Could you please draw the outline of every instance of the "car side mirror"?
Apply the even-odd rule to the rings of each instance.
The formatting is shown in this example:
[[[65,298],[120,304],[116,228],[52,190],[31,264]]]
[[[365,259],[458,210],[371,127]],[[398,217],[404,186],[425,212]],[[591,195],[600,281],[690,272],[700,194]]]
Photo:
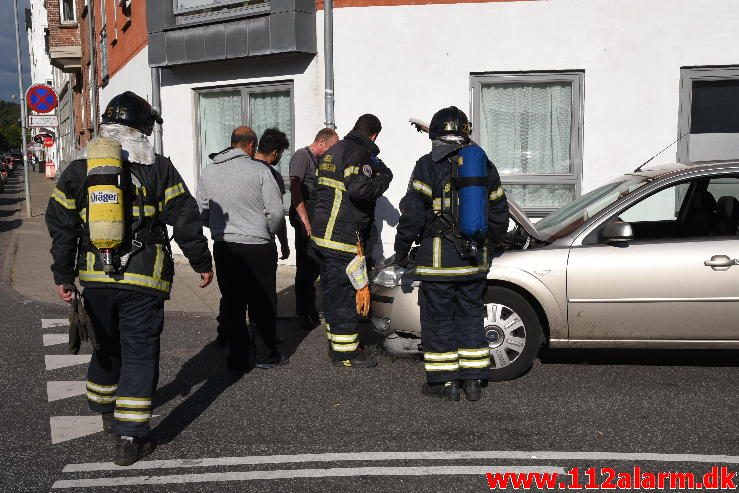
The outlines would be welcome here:
[[[621,221],[613,221],[606,224],[602,233],[602,239],[604,243],[610,244],[627,242],[634,239],[633,229],[629,223]]]

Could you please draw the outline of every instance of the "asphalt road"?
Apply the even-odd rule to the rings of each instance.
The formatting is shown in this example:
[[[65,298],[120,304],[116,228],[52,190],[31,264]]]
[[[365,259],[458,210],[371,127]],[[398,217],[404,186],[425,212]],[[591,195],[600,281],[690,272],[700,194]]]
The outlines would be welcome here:
[[[374,349],[381,364],[373,370],[350,370],[329,366],[322,327],[306,334],[289,320],[279,322],[285,351],[292,353],[290,364],[282,369],[253,371],[236,381],[225,372],[225,353],[213,345],[215,319],[190,315],[168,315],[164,331],[160,382],[152,431],[160,445],[155,453],[132,469],[110,467],[114,442],[99,431],[82,395],[74,391],[85,378],[85,363],[50,369],[63,363],[67,344],[59,343],[67,329],[52,322],[67,317],[64,309],[27,300],[0,285],[0,457],[0,492],[47,491],[53,488],[75,491],[196,491],[437,492],[490,490],[484,472],[531,469],[563,473],[571,468],[608,467],[627,472],[637,465],[647,472],[684,471],[703,474],[716,465],[739,471],[739,432],[737,428],[739,360],[736,352],[564,351],[546,353],[529,374],[517,380],[489,385],[481,402],[450,403],[426,398],[419,394],[424,375],[419,361],[393,358]],[[5,247],[13,230],[0,228],[0,249]],[[15,207],[0,200],[0,209]]]

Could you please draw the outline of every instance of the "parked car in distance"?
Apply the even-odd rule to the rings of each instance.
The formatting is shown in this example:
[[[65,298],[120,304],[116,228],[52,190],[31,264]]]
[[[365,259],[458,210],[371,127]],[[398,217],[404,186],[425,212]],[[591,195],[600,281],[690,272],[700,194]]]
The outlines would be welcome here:
[[[530,368],[542,345],[553,348],[627,348],[716,349],[739,348],[739,161],[663,165],[626,174],[578,198],[533,225],[511,200],[511,217],[515,225],[506,236],[502,255],[494,257],[488,277],[484,322],[491,353],[493,380],[518,378]],[[385,346],[394,353],[418,353],[422,347],[417,291],[420,284],[412,279],[412,271],[393,265],[392,258],[373,271],[371,320],[375,329],[386,336]]]
[[[4,163],[0,163],[0,182],[1,180],[3,184],[6,184],[8,179],[8,171],[6,166]]]

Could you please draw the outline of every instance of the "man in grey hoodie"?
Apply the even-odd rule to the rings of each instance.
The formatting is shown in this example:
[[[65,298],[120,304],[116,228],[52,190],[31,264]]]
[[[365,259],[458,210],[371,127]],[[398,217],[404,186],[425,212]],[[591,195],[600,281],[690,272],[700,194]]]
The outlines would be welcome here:
[[[274,236],[285,224],[281,191],[267,166],[250,157],[257,138],[249,127],[239,127],[232,133],[231,147],[215,155],[212,163],[202,173],[196,195],[204,225],[210,228],[214,249],[218,285],[222,296],[222,320],[228,335],[229,353],[227,364],[230,371],[245,372],[251,368],[251,353],[255,358],[257,367],[270,368],[286,362],[276,348],[276,282],[275,275],[277,259]],[[256,329],[252,351],[246,320],[247,307]]]

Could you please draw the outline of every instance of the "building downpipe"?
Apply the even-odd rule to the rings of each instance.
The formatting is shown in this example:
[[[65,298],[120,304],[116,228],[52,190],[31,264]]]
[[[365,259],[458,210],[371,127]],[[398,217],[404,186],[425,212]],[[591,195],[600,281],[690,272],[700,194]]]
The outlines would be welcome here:
[[[335,97],[334,96],[334,79],[333,56],[333,0],[324,0],[324,46],[325,68],[325,127],[334,129],[336,128],[334,112]]]
[[[97,69],[95,36],[96,32],[95,25],[94,0],[87,0],[88,16],[89,20],[88,39],[89,45],[90,67],[89,81],[90,87],[90,117],[92,121],[93,136],[97,136],[99,131],[99,118],[97,77],[98,71]],[[101,15],[105,15],[104,11]]]
[[[161,114],[161,79],[160,68],[156,67],[150,69],[151,73],[152,95],[152,107]],[[163,150],[162,131],[162,126],[155,122],[153,132],[154,148],[156,153],[162,154]]]

